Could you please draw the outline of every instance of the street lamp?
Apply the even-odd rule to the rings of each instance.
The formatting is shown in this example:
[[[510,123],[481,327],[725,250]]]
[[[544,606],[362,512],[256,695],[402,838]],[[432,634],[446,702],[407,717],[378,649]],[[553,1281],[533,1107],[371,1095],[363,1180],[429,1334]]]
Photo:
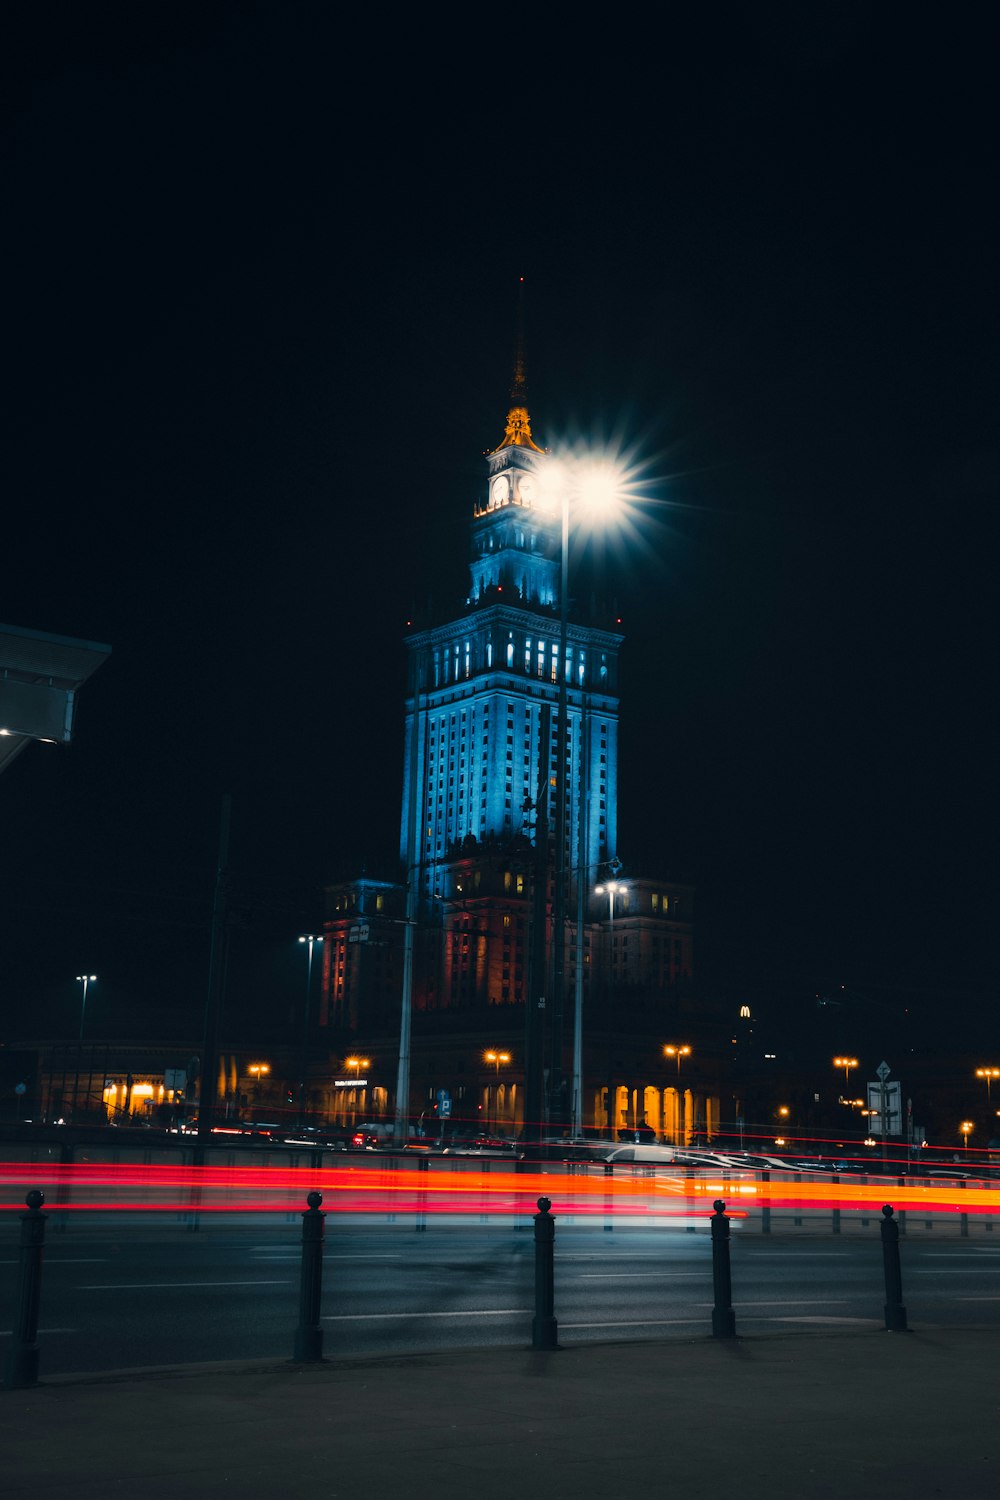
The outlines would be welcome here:
[[[992,1080],[1000,1078],[1000,1068],[994,1067],[981,1067],[976,1069],[975,1076],[986,1081],[988,1100],[988,1109],[991,1103],[990,1094]]]
[[[367,1071],[371,1064],[371,1060],[366,1057],[352,1056],[345,1057],[345,1067],[349,1073],[353,1073],[354,1081],[352,1089],[351,1121],[352,1126],[356,1123],[357,1109],[357,1091],[361,1069]]]
[[[311,980],[314,945],[323,943],[323,937],[312,934],[306,934],[298,937],[299,944],[308,944],[308,955],[306,988],[303,1023],[303,1032],[298,1085],[298,1128],[303,1129],[305,1122],[305,1113],[306,1081],[308,1062],[308,1047],[311,992],[312,985]]]
[[[960,1123],[960,1131],[963,1137],[964,1144],[964,1148],[968,1150],[968,1139],[974,1128],[973,1122],[966,1120]]]
[[[678,1079],[680,1078],[682,1057],[689,1056],[693,1050],[689,1044],[665,1044],[663,1050],[665,1056],[676,1057]]]
[[[628,884],[613,879],[595,886],[595,893],[599,895],[607,894],[609,901],[609,954],[607,991],[608,995],[607,1122],[610,1138],[615,1139],[614,1062],[614,931],[615,895],[624,895],[628,889]],[[621,866],[615,859],[611,864],[615,871]]]
[[[665,1044],[663,1050],[665,1057],[676,1057],[678,1083],[677,1088],[677,1119],[675,1135],[675,1144],[680,1145],[682,1141],[683,1125],[683,1114],[680,1085],[681,1063],[682,1057],[691,1055],[692,1047],[687,1044]]]
[[[608,516],[620,507],[625,494],[625,476],[618,465],[607,458],[583,454],[571,457],[549,458],[537,474],[537,506],[543,512],[559,511],[561,524],[560,557],[558,679],[558,715],[555,750],[555,868],[553,872],[552,1033],[549,1081],[550,1116],[561,1113],[562,1088],[563,1018],[565,977],[567,768],[566,764],[569,673],[568,655],[569,553],[570,509],[575,507],[592,526],[606,523]],[[582,1133],[582,1018],[583,984],[578,950],[574,1013],[572,1108],[574,1134]],[[578,948],[584,913],[584,853],[581,839],[577,910]]]
[[[82,1058],[82,1045],[84,1037],[84,1028],[88,986],[97,980],[97,976],[93,974],[84,974],[76,976],[76,981],[82,985],[82,996],[78,1047],[73,1089],[73,1110],[74,1122],[77,1110],[80,1073]],[[85,1098],[85,1109],[89,1106],[92,1078],[93,1058],[91,1053],[91,1076],[88,1081],[87,1092]]]
[[[488,1109],[488,1126],[495,1131],[499,1128],[499,1099],[498,1095],[499,1085],[499,1069],[501,1064],[506,1065],[512,1060],[509,1052],[490,1049],[484,1053],[484,1061],[495,1064],[496,1080],[494,1099],[493,1124],[490,1126]]]
[[[83,1042],[84,1032],[85,1013],[87,1000],[88,985],[97,980],[97,976],[93,974],[88,975],[85,974],[76,976],[76,981],[80,983],[82,987],[82,996],[79,1037],[80,1042]]]
[[[843,1068],[845,1071],[845,1092],[849,1085],[849,1073],[851,1068],[858,1068],[858,1059],[852,1057],[838,1056],[833,1059],[833,1065],[838,1068]]]
[[[270,1065],[266,1063],[257,1063],[248,1065],[247,1072],[254,1079],[252,1094],[252,1107],[254,1115],[256,1115],[258,1091],[261,1078],[270,1073]]]

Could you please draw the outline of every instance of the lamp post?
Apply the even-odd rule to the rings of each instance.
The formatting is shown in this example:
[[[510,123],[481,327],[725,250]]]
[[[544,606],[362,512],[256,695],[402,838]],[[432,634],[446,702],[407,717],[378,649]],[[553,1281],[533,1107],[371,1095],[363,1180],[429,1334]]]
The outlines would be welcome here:
[[[857,1059],[853,1057],[838,1056],[833,1059],[833,1065],[838,1068],[843,1068],[845,1072],[845,1093],[848,1089],[849,1085],[849,1073],[851,1068],[857,1068],[859,1064]]]
[[[680,1078],[681,1070],[681,1058],[691,1054],[692,1050],[691,1046],[687,1044],[666,1044],[663,1049],[665,1056],[676,1057],[677,1071],[678,1079]]]
[[[496,1131],[499,1125],[498,1112],[499,1069],[501,1064],[506,1065],[511,1061],[511,1055],[505,1051],[491,1049],[484,1052],[484,1060],[495,1065],[496,1085],[495,1083],[493,1110],[493,1122],[490,1126],[488,1109],[488,1127]]]
[[[345,1058],[345,1067],[349,1073],[353,1073],[354,1083],[351,1092],[352,1097],[351,1110],[351,1122],[352,1126],[356,1124],[357,1110],[357,1092],[361,1069],[367,1070],[371,1064],[369,1057],[352,1056]]]
[[[991,1084],[994,1079],[1000,1078],[1000,1068],[994,1067],[981,1067],[976,1069],[975,1076],[985,1080],[987,1088],[988,1104],[988,1109],[991,1104]]]
[[[323,937],[312,934],[307,934],[298,937],[298,943],[308,945],[307,975],[303,1022],[303,1031],[297,1094],[298,1098],[298,1128],[303,1128],[305,1123],[306,1107],[306,1082],[308,1063],[308,1048],[311,999],[313,954],[314,945],[323,943]]]
[[[73,1117],[75,1122],[78,1103],[78,1098],[80,1071],[82,1060],[82,1047],[84,1036],[85,1017],[88,987],[98,979],[96,975],[83,974],[76,976],[76,981],[82,985],[82,993],[78,1047],[73,1089]],[[86,1098],[89,1103],[90,1087],[89,1081]]]
[[[550,458],[541,472],[537,503],[542,510],[559,510],[560,522],[559,638],[557,672],[558,697],[555,742],[555,857],[553,870],[551,1052],[549,1075],[549,1119],[554,1123],[563,1123],[563,1018],[565,997],[567,779],[566,768],[569,687],[568,636],[570,507],[575,506],[596,518],[617,509],[623,495],[623,475],[614,464],[598,457],[584,456],[572,461]],[[582,1131],[582,990],[578,955],[578,973],[575,993],[572,1096],[571,1105],[575,1133]],[[584,866],[585,860],[581,839],[577,923],[582,924]]]
[[[692,1050],[690,1044],[665,1044],[663,1050],[665,1056],[676,1058],[678,1084],[677,1085],[677,1126],[675,1144],[678,1145],[682,1144],[683,1127],[682,1122],[682,1102],[680,1086],[681,1064],[682,1057],[689,1056]]]
[[[253,1080],[252,1099],[252,1109],[255,1116],[257,1111],[258,1091],[261,1078],[270,1073],[270,1065],[266,1063],[257,1063],[248,1065],[247,1071]]]
[[[76,976],[76,981],[82,985],[82,995],[80,1021],[79,1038],[81,1044],[84,1038],[84,1029],[87,998],[88,989],[89,985],[97,980],[97,976],[93,974],[88,975],[85,974]]]
[[[963,1137],[964,1147],[968,1151],[968,1139],[974,1128],[974,1123],[967,1120],[961,1121],[960,1130]]]
[[[599,895],[607,894],[609,902],[609,929],[608,996],[608,1007],[607,1028],[608,1032],[607,1079],[607,1123],[610,1137],[614,1141],[615,1133],[614,1063],[614,994],[615,984],[614,923],[616,895],[623,895],[628,889],[627,884],[613,879],[596,886],[595,893]],[[616,871],[621,866],[616,859],[612,864]]]

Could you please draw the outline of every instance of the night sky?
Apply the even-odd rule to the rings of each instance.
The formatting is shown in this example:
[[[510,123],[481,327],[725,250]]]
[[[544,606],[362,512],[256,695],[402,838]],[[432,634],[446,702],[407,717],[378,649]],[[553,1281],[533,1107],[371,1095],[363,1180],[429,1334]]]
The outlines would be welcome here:
[[[474,41],[425,13],[363,17],[326,4],[55,5],[38,2],[3,9],[4,511],[0,620],[110,644],[113,655],[82,691],[74,745],[29,747],[0,780],[0,981],[6,1036],[74,1024],[83,969],[102,976],[89,1001],[96,1031],[203,1005],[220,799],[233,795],[231,864],[238,928],[227,1011],[284,1015],[297,1002],[303,955],[294,938],[319,923],[326,877],[396,871],[406,622],[424,608],[459,609],[467,585],[468,522],[507,409],[522,275],[530,411],[537,440],[618,443],[641,468],[643,502],[630,539],[609,547],[603,566],[624,618],[619,849],[626,871],[689,878],[698,886],[697,963],[703,992],[810,1012],[817,995],[856,994],[890,1022],[917,1014],[925,1034],[988,1047],[996,1036],[996,510],[998,495],[995,53],[985,10],[807,6],[714,7],[701,23],[668,6],[655,36],[639,10],[586,29],[578,12],[481,15]]]

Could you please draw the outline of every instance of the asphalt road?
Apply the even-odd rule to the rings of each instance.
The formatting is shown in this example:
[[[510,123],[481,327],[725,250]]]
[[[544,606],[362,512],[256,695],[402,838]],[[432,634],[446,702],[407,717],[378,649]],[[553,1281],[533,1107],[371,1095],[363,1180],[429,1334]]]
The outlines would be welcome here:
[[[49,1234],[45,1250],[39,1335],[43,1376],[204,1361],[290,1357],[298,1310],[300,1251],[298,1221],[268,1215],[244,1224],[207,1216],[196,1233],[174,1219],[108,1217]],[[415,1233],[411,1223],[370,1227],[330,1219],[325,1243],[322,1315],[325,1353],[347,1356],[528,1344],[534,1297],[534,1240],[530,1226],[429,1224],[426,1233]],[[562,1344],[709,1334],[713,1293],[710,1235],[680,1230],[556,1227],[555,1310]],[[868,1237],[732,1235],[733,1302],[738,1333],[880,1329],[885,1295],[878,1224]],[[911,1324],[920,1328],[1000,1325],[1000,1244],[953,1234],[901,1241],[903,1293]],[[13,1325],[18,1271],[17,1222],[9,1218],[0,1227],[0,1359]]]

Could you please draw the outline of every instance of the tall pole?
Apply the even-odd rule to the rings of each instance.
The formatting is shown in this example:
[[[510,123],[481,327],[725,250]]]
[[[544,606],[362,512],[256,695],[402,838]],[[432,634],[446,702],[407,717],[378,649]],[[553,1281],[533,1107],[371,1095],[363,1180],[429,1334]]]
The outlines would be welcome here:
[[[544,1070],[542,1050],[546,1001],[546,947],[547,884],[549,868],[548,831],[549,772],[551,716],[550,705],[542,703],[539,714],[538,780],[535,810],[535,866],[534,873],[532,934],[527,1005],[525,1009],[525,1088],[523,1134],[526,1161],[537,1156],[541,1140],[544,1108]]]
[[[314,944],[323,942],[323,937],[310,934],[299,937],[298,941],[308,945],[307,977],[304,1007],[302,1042],[300,1057],[297,1093],[298,1107],[298,1116],[297,1125],[300,1130],[304,1127],[306,1120],[306,1086],[308,1067],[309,1028],[311,1005],[313,953]]]
[[[584,931],[587,885],[589,870],[587,862],[590,792],[589,746],[586,702],[581,698],[579,763],[581,780],[578,798],[578,843],[575,953],[572,1123],[573,1136],[580,1137],[583,1133],[583,1049],[582,1034],[584,979]]]
[[[607,1011],[607,1121],[609,1132],[614,1140],[615,1123],[614,1091],[614,978],[614,917],[615,895],[627,889],[624,884],[613,879],[595,887],[595,894],[607,894],[609,898],[609,951],[607,993],[608,998]],[[616,858],[611,861],[611,869],[617,873],[621,863]]]
[[[614,993],[615,985],[614,920],[615,886],[613,881],[609,887],[609,950],[608,993],[608,1046],[607,1069],[607,1120],[611,1141],[615,1139],[616,1117],[614,1079],[614,1034],[615,1026]]]
[[[217,1032],[224,988],[227,940],[228,858],[232,800],[231,794],[224,794],[221,809],[217,869],[213,907],[211,946],[202,1055],[200,1065],[198,1128],[197,1136],[199,1149],[210,1144],[217,1083]]]
[[[75,1125],[78,1103],[79,1082],[82,1060],[82,1047],[83,1043],[88,985],[96,980],[97,975],[76,975],[77,982],[81,983],[82,989],[82,996],[79,1035],[73,1091],[72,1119]],[[86,1103],[89,1103],[89,1096],[90,1090],[88,1086]]]
[[[83,1043],[88,988],[89,984],[96,981],[97,975],[78,975],[76,980],[82,984],[82,996],[79,1037],[79,1041]]]
[[[412,714],[409,752],[406,852],[406,897],[401,996],[400,1036],[393,1136],[393,1143],[396,1148],[405,1148],[409,1131],[410,1057],[414,942],[418,908],[420,871],[418,857],[419,842],[418,821],[422,800],[418,779],[420,760],[420,656],[415,652],[412,665]]]
[[[568,741],[568,700],[567,677],[568,614],[569,495],[565,488],[561,499],[560,638],[558,669],[558,720],[556,728],[556,769],[555,844],[553,905],[552,1021],[551,1026],[552,1049],[549,1080],[550,1122],[562,1124],[564,1117],[563,1082],[563,1025],[565,977],[566,871],[566,820],[567,800],[566,753]]]

